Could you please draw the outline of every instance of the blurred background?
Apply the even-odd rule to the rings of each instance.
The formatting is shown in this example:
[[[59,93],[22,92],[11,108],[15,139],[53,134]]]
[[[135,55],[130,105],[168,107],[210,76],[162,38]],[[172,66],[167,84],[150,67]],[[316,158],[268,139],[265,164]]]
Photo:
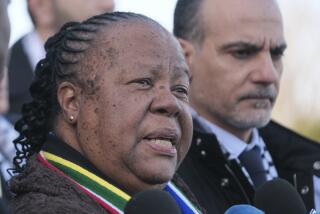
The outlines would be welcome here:
[[[284,59],[284,70],[280,92],[273,114],[274,119],[290,128],[295,130],[304,135],[314,139],[320,141],[320,85],[318,82],[320,78],[320,0],[278,0],[283,14],[285,29],[285,35],[287,40],[288,46]],[[116,10],[123,11],[130,11],[144,14],[158,21],[170,31],[172,31],[173,13],[176,2],[176,0],[160,0],[156,1],[144,0],[115,0],[116,4]],[[9,8],[9,13],[12,29],[10,44],[12,44],[25,34],[33,29],[32,24],[27,12],[25,0],[11,0]]]

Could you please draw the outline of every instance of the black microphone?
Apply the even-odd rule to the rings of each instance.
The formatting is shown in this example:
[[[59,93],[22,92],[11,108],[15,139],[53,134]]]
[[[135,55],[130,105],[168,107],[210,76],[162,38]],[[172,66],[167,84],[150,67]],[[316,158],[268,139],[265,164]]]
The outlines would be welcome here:
[[[281,179],[275,179],[266,183],[259,188],[257,190],[255,194],[254,201],[254,205],[268,214],[306,214],[307,212],[306,208],[302,199],[298,193],[292,185],[285,180]]]
[[[149,189],[151,190],[145,190],[138,193],[131,198],[127,204],[124,210],[124,214],[142,214],[146,213],[159,214],[181,214],[180,208],[176,202],[169,193],[161,190],[153,189]]]

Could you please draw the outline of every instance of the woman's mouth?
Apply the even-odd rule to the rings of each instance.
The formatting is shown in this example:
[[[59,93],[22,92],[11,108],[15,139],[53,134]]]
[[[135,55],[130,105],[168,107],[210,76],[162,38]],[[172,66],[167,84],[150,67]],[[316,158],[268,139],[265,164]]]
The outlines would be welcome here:
[[[152,150],[161,155],[173,157],[177,155],[176,143],[178,139],[179,134],[176,133],[180,133],[174,130],[162,129],[163,130],[158,130],[151,133],[146,136],[143,140],[144,141],[150,146]]]
[[[177,154],[177,151],[174,143],[168,139],[144,139],[148,141],[149,142],[147,142],[154,151],[162,155],[173,157],[174,156]]]

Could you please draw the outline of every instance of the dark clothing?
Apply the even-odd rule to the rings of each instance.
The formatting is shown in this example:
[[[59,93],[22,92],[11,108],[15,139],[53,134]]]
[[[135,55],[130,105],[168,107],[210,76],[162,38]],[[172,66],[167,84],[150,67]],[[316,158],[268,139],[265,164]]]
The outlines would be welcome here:
[[[220,213],[224,213],[226,209],[235,204],[247,203],[251,204],[254,196],[254,190],[252,186],[236,161],[230,161],[224,155],[214,134],[205,134],[200,126],[195,122],[194,127],[193,140],[191,148],[186,158],[183,162],[178,171],[179,174],[190,188],[198,200],[201,206],[206,209],[208,213],[216,214]],[[270,122],[267,126],[259,131],[273,159],[275,166],[280,177],[285,179],[295,186],[302,197],[308,210],[315,207],[314,206],[313,176],[316,172],[313,168],[314,163],[320,160],[320,145],[293,132],[274,122]]]
[[[73,183],[53,170],[45,166],[33,157],[28,162],[26,169],[19,175],[13,178],[10,182],[10,190],[17,195],[12,201],[11,205],[13,212],[19,214],[28,213],[41,213],[50,214],[57,213],[66,214],[73,213],[90,214],[94,213],[101,214],[109,213],[100,204],[88,196]],[[78,152],[53,135],[48,135],[48,141],[43,145],[43,150],[59,156],[81,166],[99,176],[105,179],[106,177]]]
[[[13,178],[10,183],[11,191],[18,195],[11,201],[11,207],[14,213],[19,214],[56,214],[54,213],[68,214],[72,213],[76,214],[106,214],[108,212],[94,200],[90,198],[71,182],[54,171],[44,166],[33,157],[29,162],[25,170],[19,175]]]
[[[23,37],[15,43],[11,48],[10,53],[10,57],[8,70],[9,90],[9,97],[10,107],[9,112],[7,116],[9,120],[13,123],[20,117],[22,104],[31,100],[31,96],[29,92],[29,88],[32,81],[34,75],[32,69],[32,67],[30,63],[26,53],[23,47],[22,41],[24,37]]]
[[[9,212],[7,201],[11,198],[11,194],[8,189],[7,184],[4,179],[1,172],[0,173],[0,183],[1,181],[0,191],[1,195],[0,196],[0,213],[3,214],[8,214],[12,212]]]

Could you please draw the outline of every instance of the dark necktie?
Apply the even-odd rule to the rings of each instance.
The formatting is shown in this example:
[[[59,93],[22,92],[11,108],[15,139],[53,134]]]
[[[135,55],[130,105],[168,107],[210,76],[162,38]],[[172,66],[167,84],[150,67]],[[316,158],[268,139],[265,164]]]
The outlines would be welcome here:
[[[250,176],[250,177],[254,184],[255,188],[257,188],[263,184],[267,181],[266,172],[266,171],[263,166],[260,148],[256,145],[250,150],[242,152],[240,156],[239,155],[239,159],[244,167],[245,167]]]

